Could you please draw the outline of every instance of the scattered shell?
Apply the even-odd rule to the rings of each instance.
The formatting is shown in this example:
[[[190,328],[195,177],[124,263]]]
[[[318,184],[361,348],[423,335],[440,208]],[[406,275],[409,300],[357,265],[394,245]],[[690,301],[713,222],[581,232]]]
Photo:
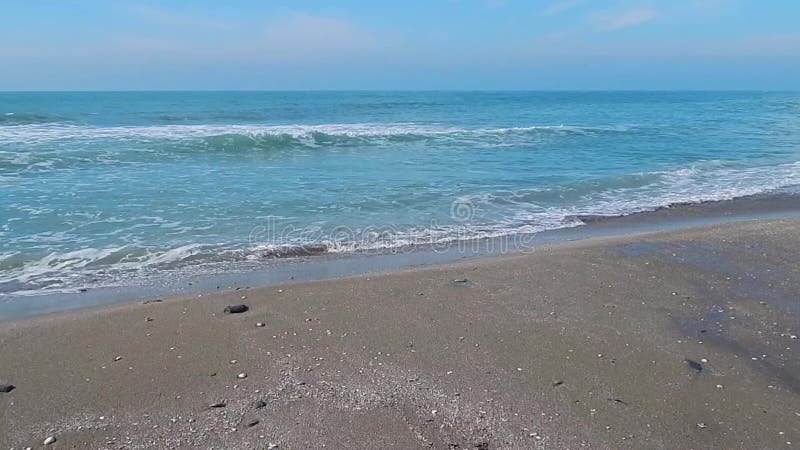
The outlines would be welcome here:
[[[697,424],[698,428],[704,429],[708,427],[707,426],[705,423],[702,422]]]
[[[116,356],[114,359],[114,361],[119,361],[123,359],[121,356]]]
[[[246,373],[241,373],[236,376],[240,379],[243,379],[247,377]]]
[[[53,436],[48,436],[43,442],[44,445],[49,445],[55,443],[57,439]]]
[[[265,323],[261,322],[257,322],[256,325],[256,327],[264,327],[265,325]]]

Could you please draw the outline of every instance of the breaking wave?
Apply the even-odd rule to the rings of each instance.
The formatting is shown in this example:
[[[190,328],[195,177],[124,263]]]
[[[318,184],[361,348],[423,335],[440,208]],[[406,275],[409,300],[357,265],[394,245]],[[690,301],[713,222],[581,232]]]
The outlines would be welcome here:
[[[265,139],[280,143],[299,143],[313,146],[371,142],[383,142],[394,139],[468,138],[472,139],[502,135],[521,135],[541,133],[574,133],[581,134],[627,132],[629,127],[611,126],[587,126],[553,125],[487,128],[467,128],[409,123],[363,123],[307,125],[176,125],[103,127],[67,124],[37,124],[30,125],[0,126],[0,142],[11,143],[43,143],[62,140],[112,140],[145,142],[161,140],[175,141],[204,140],[225,144],[231,142],[253,143]]]

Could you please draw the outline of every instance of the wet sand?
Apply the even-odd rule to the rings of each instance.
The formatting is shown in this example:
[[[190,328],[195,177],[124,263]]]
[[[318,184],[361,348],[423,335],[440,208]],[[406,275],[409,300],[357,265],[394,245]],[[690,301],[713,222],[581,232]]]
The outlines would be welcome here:
[[[596,239],[539,247],[514,255],[482,257],[458,263],[348,278],[180,297],[144,304],[136,302],[0,323],[0,384],[14,384],[12,392],[0,393],[0,448],[38,447],[51,435],[57,440],[46,448],[460,448],[794,448],[800,440],[800,219],[769,219],[650,234]],[[243,302],[251,308],[246,313],[225,315],[223,308]]]

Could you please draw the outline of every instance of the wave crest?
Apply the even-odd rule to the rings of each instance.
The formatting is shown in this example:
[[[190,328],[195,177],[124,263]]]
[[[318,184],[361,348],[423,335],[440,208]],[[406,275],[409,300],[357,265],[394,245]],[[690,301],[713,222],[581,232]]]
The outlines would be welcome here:
[[[513,127],[479,128],[465,128],[427,124],[403,123],[363,123],[307,125],[178,125],[102,127],[66,124],[36,124],[0,127],[0,142],[19,143],[43,143],[61,140],[98,140],[111,139],[125,141],[149,142],[161,140],[174,141],[208,140],[225,143],[233,142],[242,144],[263,142],[300,143],[311,145],[341,144],[350,142],[361,143],[416,139],[467,139],[471,141],[478,139],[495,139],[500,136],[520,136],[559,133],[576,133],[581,134],[626,132],[631,128],[618,126],[590,126],[552,125]]]

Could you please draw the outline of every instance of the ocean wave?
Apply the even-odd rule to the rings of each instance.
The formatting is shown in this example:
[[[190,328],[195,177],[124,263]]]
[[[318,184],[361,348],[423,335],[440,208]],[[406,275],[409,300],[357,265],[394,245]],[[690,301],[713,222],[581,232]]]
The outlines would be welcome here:
[[[123,246],[99,248],[85,248],[71,251],[53,252],[43,255],[24,254],[19,252],[0,255],[0,292],[35,293],[57,290],[75,290],[81,287],[101,284],[110,285],[130,277],[155,271],[164,272],[197,263],[217,263],[233,261],[241,259],[218,245],[214,245],[193,243],[172,248],[143,247],[139,246]]]
[[[16,126],[36,124],[44,124],[63,121],[63,117],[51,115],[35,113],[27,113],[8,112],[4,113],[0,113],[0,127],[11,126]]]
[[[0,143],[43,143],[62,140],[78,140],[82,141],[103,140],[134,141],[141,142],[164,141],[208,140],[212,142],[253,143],[261,139],[275,139],[280,143],[299,143],[311,146],[351,143],[378,142],[395,139],[466,138],[472,139],[502,135],[525,135],[547,133],[576,133],[580,134],[603,133],[616,133],[628,131],[630,127],[614,126],[537,125],[533,126],[484,128],[466,128],[450,126],[409,123],[353,123],[347,124],[295,125],[177,125],[101,127],[65,124],[47,124],[21,125],[0,127]]]

